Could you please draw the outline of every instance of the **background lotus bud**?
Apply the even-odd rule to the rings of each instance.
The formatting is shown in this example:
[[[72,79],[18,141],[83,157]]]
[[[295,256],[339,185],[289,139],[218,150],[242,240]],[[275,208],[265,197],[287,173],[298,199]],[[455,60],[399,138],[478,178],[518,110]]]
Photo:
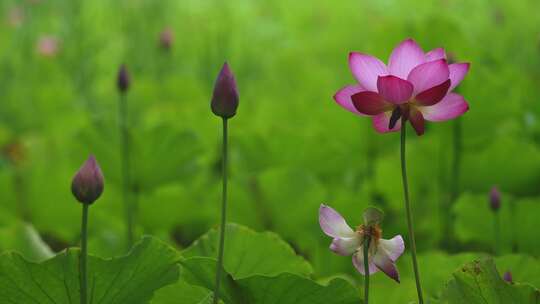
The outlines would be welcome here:
[[[213,113],[218,116],[225,118],[231,118],[236,114],[236,110],[239,102],[239,98],[236,83],[234,76],[227,63],[225,62],[216,80],[215,84],[212,98],[211,103],[211,108]]]
[[[161,48],[165,50],[169,50],[172,46],[174,39],[173,32],[171,28],[167,28],[163,30],[160,35],[160,44]]]
[[[129,89],[130,83],[130,76],[128,71],[125,65],[122,65],[119,70],[117,79],[117,83],[118,89],[121,93],[125,93]]]
[[[497,187],[493,187],[490,192],[489,197],[490,208],[495,212],[498,211],[501,205],[501,195]]]
[[[509,271],[508,271],[504,273],[503,278],[505,281],[509,283],[513,283],[512,273]]]
[[[47,35],[45,35],[40,37],[38,41],[36,46],[38,54],[39,54],[45,57],[53,57],[58,53],[59,49],[59,42],[57,38],[53,36]]]
[[[73,194],[78,201],[84,204],[91,204],[97,200],[102,194],[104,187],[104,178],[101,169],[94,156],[90,155],[89,157],[76,174],[73,179],[71,188]]]

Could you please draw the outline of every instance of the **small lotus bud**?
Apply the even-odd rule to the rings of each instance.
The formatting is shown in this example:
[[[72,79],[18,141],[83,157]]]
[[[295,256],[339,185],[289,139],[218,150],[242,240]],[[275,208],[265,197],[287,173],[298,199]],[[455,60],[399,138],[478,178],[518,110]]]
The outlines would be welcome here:
[[[509,283],[513,283],[512,273],[509,271],[508,271],[504,273],[503,278],[505,281]]]
[[[384,214],[380,209],[373,207],[368,207],[368,208],[364,210],[363,215],[364,224],[367,226],[371,226],[380,224],[383,220]]]
[[[73,194],[78,201],[84,204],[91,204],[97,200],[102,194],[104,187],[104,178],[101,169],[94,156],[90,155],[89,157],[76,174],[73,179],[71,188]]]
[[[216,80],[215,84],[212,98],[211,103],[211,108],[213,113],[218,116],[225,118],[231,118],[236,114],[236,110],[239,102],[239,98],[236,83],[234,76],[227,63],[224,64]]]
[[[494,186],[491,190],[489,195],[489,199],[490,207],[494,212],[498,211],[501,205],[501,195],[497,187]]]
[[[117,85],[118,89],[121,93],[125,93],[129,89],[130,83],[130,76],[128,71],[125,65],[122,65],[119,70],[117,78]]]
[[[171,28],[167,28],[163,30],[160,35],[160,44],[161,48],[165,50],[169,50],[172,46],[174,39],[173,32]]]

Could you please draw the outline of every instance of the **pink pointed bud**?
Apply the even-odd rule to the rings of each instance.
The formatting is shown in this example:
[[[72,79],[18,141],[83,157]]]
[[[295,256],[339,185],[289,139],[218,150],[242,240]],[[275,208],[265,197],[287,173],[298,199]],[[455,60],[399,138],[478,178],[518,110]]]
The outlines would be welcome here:
[[[117,85],[118,89],[121,93],[125,93],[129,89],[130,83],[130,76],[126,66],[122,65],[119,70],[117,78]]]
[[[172,46],[174,39],[174,37],[173,32],[171,28],[167,28],[163,30],[160,35],[160,44],[161,48],[165,50],[169,50]]]
[[[513,283],[512,273],[509,271],[508,271],[504,273],[503,278],[505,281],[509,283]]]
[[[501,195],[497,187],[494,186],[491,190],[489,195],[489,199],[490,207],[494,212],[498,211],[501,205]]]
[[[73,179],[71,188],[74,196],[80,203],[87,204],[93,204],[101,195],[104,188],[104,178],[101,169],[94,156],[90,155],[89,157],[76,174]]]
[[[216,115],[225,118],[230,118],[235,115],[239,102],[239,98],[235,78],[227,63],[225,62],[215,82],[211,105],[212,112]]]

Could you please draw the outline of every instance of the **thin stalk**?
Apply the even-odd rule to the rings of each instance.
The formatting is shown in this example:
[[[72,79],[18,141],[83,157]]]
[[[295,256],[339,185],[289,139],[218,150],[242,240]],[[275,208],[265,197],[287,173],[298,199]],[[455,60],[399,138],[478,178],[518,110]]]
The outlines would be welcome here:
[[[511,225],[513,226],[511,232],[512,235],[511,240],[512,238],[511,249],[512,253],[518,253],[519,251],[517,240],[518,238],[517,225]],[[515,223],[517,219],[516,212],[516,201],[514,200],[509,200],[510,211],[511,223]]]
[[[452,174],[450,194],[450,206],[458,198],[459,194],[460,167],[461,160],[462,142],[462,125],[461,118],[457,118],[454,122],[453,127],[453,151],[452,170]]]
[[[462,144],[462,123],[460,118],[457,118],[453,123],[453,153],[451,179],[450,181],[451,185],[450,191],[449,200],[445,209],[446,214],[445,229],[444,234],[449,241],[448,247],[451,248],[454,242],[454,233],[452,224],[453,220],[451,211],[453,205],[459,196],[460,171]]]
[[[88,216],[88,212],[89,204],[83,204],[82,218],[81,235],[81,249],[79,265],[80,269],[80,304],[87,304],[87,238]]]
[[[365,236],[364,244],[363,249],[364,271],[365,274],[364,279],[365,277],[364,284],[364,304],[368,304],[369,302],[369,279],[370,275],[369,268],[369,259],[368,261],[369,252],[370,238],[369,236]]]
[[[222,174],[223,178],[222,199],[221,215],[220,234],[218,257],[216,273],[215,286],[214,292],[213,303],[216,304],[219,302],[219,293],[222,274],[223,268],[224,244],[225,240],[226,218],[227,200],[227,185],[228,151],[228,129],[227,118],[223,118],[223,131],[222,158]]]
[[[496,211],[494,214],[494,246],[493,251],[495,255],[499,254],[501,249],[500,226],[500,216],[499,212]]]
[[[127,232],[126,238],[127,242],[126,244],[128,251],[133,244],[134,238],[134,225],[135,207],[130,201],[130,186],[131,182],[130,177],[131,174],[130,169],[130,158],[129,133],[127,123],[127,102],[125,93],[120,93],[119,108],[118,119],[119,123],[120,141],[121,168],[122,180],[122,191],[125,214],[126,233]]]
[[[418,294],[419,304],[423,304],[423,297],[422,290],[418,268],[416,252],[416,247],[414,235],[413,225],[413,221],[409,198],[408,182],[407,178],[406,165],[406,124],[403,120],[401,131],[401,162],[402,176],[404,195],[405,204],[407,219],[408,231],[411,249],[411,253],[416,284],[417,292]]]

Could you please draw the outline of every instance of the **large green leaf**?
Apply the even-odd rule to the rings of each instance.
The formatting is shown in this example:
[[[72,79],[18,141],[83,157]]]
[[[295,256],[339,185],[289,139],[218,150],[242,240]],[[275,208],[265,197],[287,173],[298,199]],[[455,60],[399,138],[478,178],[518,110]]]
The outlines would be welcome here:
[[[175,284],[167,286],[157,291],[154,297],[151,302],[153,304],[177,304],[181,303],[184,304],[211,304],[213,299],[213,292],[203,287],[191,285],[183,281],[181,281]]]
[[[127,256],[106,260],[94,257],[89,257],[89,296],[90,302],[106,304],[138,304],[147,303],[151,298],[155,290],[176,281],[178,274],[177,261],[179,257],[178,252],[162,242],[150,237],[144,237],[132,250]],[[69,249],[40,264],[29,262],[17,253],[6,253],[0,256],[0,303],[34,304],[75,303],[79,302],[79,277],[78,273],[79,249]]]
[[[54,254],[47,244],[45,244],[36,230],[32,225],[21,222],[15,222],[8,226],[0,228],[0,251],[9,250],[16,251],[29,260],[38,262],[52,257]]]
[[[270,232],[258,233],[248,228],[235,224],[228,224],[226,230],[224,267],[235,279],[239,279],[253,275],[263,275],[272,276],[284,272],[288,272],[304,276],[309,275],[312,271],[311,267],[308,262],[301,257],[296,255],[293,249],[277,235]],[[217,229],[213,229],[189,246],[182,254],[186,258],[199,256],[210,257],[217,257],[217,251],[219,234]]]
[[[497,270],[492,259],[483,259],[468,263],[458,270],[453,275],[453,279],[449,281],[441,297],[441,304],[460,304],[464,303],[471,304],[534,304],[540,303],[540,291],[529,285],[525,284],[509,284],[502,279]]]
[[[343,304],[362,303],[358,291],[347,281],[339,278],[333,279],[326,285],[322,285],[299,275],[290,273],[283,273],[273,277],[256,275],[236,280],[229,274],[225,276],[220,293],[224,303],[229,304]],[[212,296],[211,291],[214,285],[216,263],[216,259],[201,257],[194,257],[182,261],[182,282],[158,291],[152,303],[153,304],[181,303],[186,304],[196,304],[208,303]],[[200,287],[206,288],[206,292],[202,292]],[[191,289],[184,282],[193,285]]]

